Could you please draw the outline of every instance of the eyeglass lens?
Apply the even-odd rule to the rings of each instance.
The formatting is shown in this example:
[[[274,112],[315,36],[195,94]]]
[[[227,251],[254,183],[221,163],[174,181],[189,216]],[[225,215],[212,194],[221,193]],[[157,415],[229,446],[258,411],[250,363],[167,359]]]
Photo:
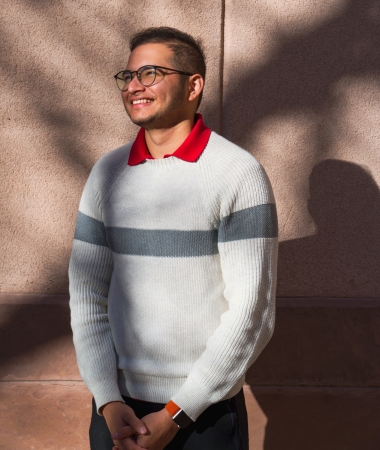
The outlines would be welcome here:
[[[144,66],[137,71],[137,76],[141,84],[145,86],[149,86],[162,80],[164,76],[162,72],[158,70],[151,66]],[[126,90],[135,75],[128,71],[124,71],[119,73],[117,77],[117,83],[120,90]]]

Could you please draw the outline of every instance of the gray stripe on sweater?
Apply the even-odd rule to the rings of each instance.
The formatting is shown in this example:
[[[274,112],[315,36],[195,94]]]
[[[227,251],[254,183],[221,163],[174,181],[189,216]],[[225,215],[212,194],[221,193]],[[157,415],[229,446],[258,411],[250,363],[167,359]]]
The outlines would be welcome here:
[[[239,211],[226,216],[221,221],[219,232],[215,230],[152,230],[115,227],[104,227],[103,223],[84,214],[79,211],[74,238],[75,239],[101,246],[109,246],[113,252],[121,254],[163,257],[192,257],[212,255],[218,253],[217,243],[256,238],[270,238],[278,236],[278,229],[276,209],[275,204],[264,204]]]
[[[218,242],[226,242],[238,240],[257,238],[272,238],[278,236],[278,226],[276,208],[274,204],[263,204],[232,213],[228,216],[224,217],[221,221],[218,238]]]
[[[75,239],[82,241],[100,246],[108,247],[105,228],[104,223],[88,216],[84,214],[79,211],[78,214],[75,231],[74,238]]]
[[[134,255],[164,257],[192,257],[212,255],[218,253],[217,242],[217,230],[185,230],[149,230],[143,229],[107,227],[107,236],[111,249],[116,253]]]
[[[103,223],[84,214],[79,211],[78,215],[74,239],[101,246],[109,246],[113,252],[120,254],[167,257],[187,257],[212,255],[218,253],[217,242],[217,230],[184,230],[151,230],[130,228],[110,227],[104,227]]]

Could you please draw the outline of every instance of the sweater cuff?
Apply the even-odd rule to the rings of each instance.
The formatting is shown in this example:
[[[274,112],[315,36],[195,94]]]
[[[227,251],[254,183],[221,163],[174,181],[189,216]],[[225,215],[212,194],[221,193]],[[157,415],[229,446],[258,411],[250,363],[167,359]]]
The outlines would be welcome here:
[[[170,398],[176,404],[194,421],[195,421],[203,411],[213,403],[208,397],[208,393],[205,389],[204,386],[198,383],[193,379],[190,383],[188,379],[181,388],[175,395]]]
[[[122,397],[116,380],[112,379],[104,380],[99,382],[95,382],[91,383],[88,387],[94,397],[97,409],[98,414],[101,415],[99,411],[101,407],[110,402],[119,401],[125,403]]]

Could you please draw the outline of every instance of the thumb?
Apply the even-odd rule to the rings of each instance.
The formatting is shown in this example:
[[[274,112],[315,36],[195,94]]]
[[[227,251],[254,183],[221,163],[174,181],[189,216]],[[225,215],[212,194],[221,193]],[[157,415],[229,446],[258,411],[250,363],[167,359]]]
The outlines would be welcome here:
[[[138,418],[133,413],[133,417],[129,417],[129,424],[137,433],[142,434],[147,434],[148,431],[143,421]]]
[[[146,434],[148,431],[143,421],[137,418],[133,412],[131,413],[125,414],[122,418],[125,423],[128,423],[128,425],[117,430],[112,434],[111,438],[117,440],[124,439],[124,438],[132,436],[136,434]]]
[[[121,440],[126,438],[135,436],[136,434],[136,430],[135,430],[130,426],[126,426],[116,430],[113,434],[112,432],[111,438],[114,440]],[[116,449],[119,450],[121,449]]]

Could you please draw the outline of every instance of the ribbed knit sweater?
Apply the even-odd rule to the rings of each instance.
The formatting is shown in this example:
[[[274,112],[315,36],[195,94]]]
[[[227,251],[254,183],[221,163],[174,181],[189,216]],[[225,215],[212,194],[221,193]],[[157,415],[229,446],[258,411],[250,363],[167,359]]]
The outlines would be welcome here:
[[[136,166],[127,165],[131,142],[103,156],[95,165],[86,184],[80,203],[69,271],[73,334],[81,376],[94,396],[98,408],[111,401],[123,401],[121,395],[154,402],[166,403],[171,399],[194,420],[211,404],[236,395],[243,385],[245,372],[260,353],[272,335],[274,324],[277,247],[277,219],[272,190],[264,170],[251,154],[212,132],[207,146],[196,162],[187,162],[175,157],[148,160]]]

